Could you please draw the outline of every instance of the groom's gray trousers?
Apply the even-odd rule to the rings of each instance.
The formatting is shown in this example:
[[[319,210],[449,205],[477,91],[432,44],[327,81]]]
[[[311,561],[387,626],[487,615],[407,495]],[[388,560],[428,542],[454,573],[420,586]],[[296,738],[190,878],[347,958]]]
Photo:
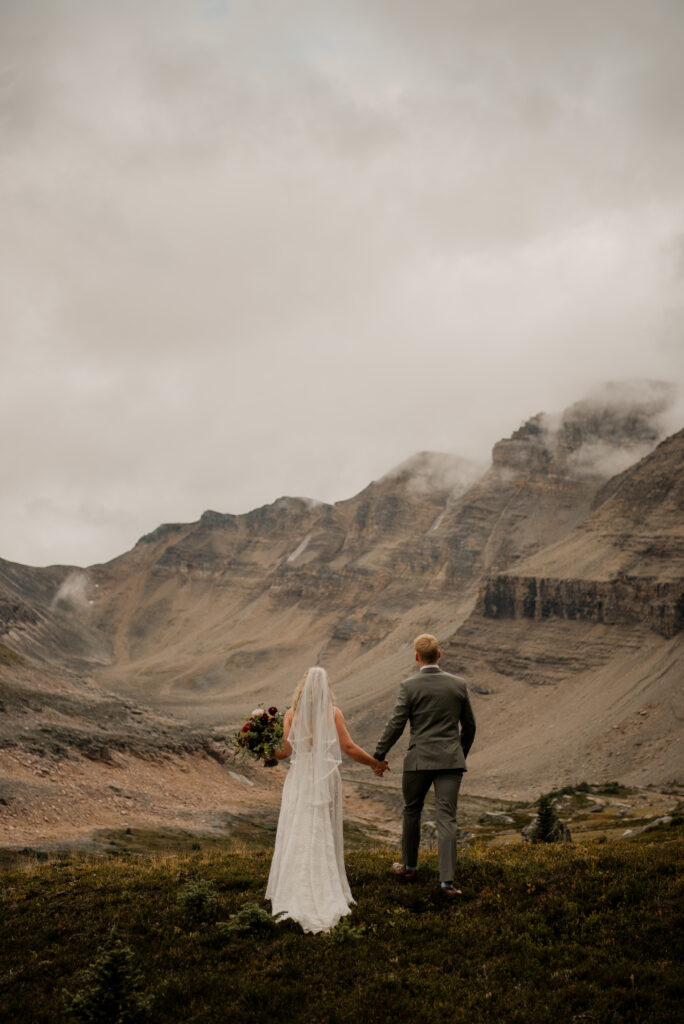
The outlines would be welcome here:
[[[438,838],[439,873],[441,881],[453,881],[457,852],[457,804],[463,773],[463,769],[404,770],[402,781],[404,803],[402,845],[403,864],[409,867],[416,867],[418,863],[418,851],[420,839],[420,821],[425,797],[430,787],[434,782],[435,800],[435,816]]]

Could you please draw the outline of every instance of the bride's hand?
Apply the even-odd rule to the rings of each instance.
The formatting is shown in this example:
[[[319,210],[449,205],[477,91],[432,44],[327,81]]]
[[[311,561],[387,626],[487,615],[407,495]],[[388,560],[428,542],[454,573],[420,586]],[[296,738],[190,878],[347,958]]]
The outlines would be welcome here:
[[[372,768],[375,775],[379,777],[382,777],[385,771],[389,771],[390,769],[388,762],[386,760],[380,761],[376,760],[375,764]]]

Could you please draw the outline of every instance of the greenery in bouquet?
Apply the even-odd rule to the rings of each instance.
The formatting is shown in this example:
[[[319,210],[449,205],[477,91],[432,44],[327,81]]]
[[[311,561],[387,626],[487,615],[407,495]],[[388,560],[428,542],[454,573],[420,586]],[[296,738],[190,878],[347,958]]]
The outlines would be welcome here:
[[[256,708],[246,719],[245,723],[233,738],[232,745],[237,757],[242,760],[246,758],[264,762],[265,766],[270,767],[276,765],[277,761],[274,757],[274,752],[280,745],[283,735],[284,714],[278,711],[277,707],[271,706],[266,710],[262,708]]]

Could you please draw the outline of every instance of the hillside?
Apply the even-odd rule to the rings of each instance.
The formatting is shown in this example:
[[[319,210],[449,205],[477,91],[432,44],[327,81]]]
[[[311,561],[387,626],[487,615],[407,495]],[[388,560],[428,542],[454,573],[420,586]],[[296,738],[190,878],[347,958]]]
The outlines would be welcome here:
[[[158,1023],[239,1019],[247,1024],[284,1019],[310,1024],[343,1024],[369,1013],[380,1023],[417,1019],[428,1024],[498,1024],[588,1021],[669,1024],[681,1019],[681,929],[677,928],[681,885],[676,868],[681,852],[681,826],[649,832],[647,838],[592,846],[476,848],[460,856],[458,881],[464,893],[457,907],[439,901],[435,855],[426,856],[416,885],[400,887],[387,871],[392,849],[348,851],[345,864],[356,907],[331,935],[304,935],[294,922],[273,923],[264,912],[263,897],[270,860],[269,848],[235,847],[228,853],[207,846],[188,855],[145,858],[127,855],[122,848],[98,861],[71,857],[18,867],[4,873],[0,909],[5,926],[0,942],[0,1013],[7,1021],[41,1024],[63,1019],[74,994],[92,985],[87,1004],[102,1020],[103,1007],[121,1007],[120,998],[152,1002],[148,1019]],[[100,969],[87,978],[84,970],[97,963]]]

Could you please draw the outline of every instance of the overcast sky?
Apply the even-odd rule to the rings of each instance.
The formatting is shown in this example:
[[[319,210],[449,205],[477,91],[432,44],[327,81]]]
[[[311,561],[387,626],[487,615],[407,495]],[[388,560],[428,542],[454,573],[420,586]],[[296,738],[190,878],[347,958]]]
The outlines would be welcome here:
[[[486,460],[492,444],[539,410],[559,411],[605,380],[646,377],[682,384],[684,377],[684,72],[684,6],[680,0],[290,0],[3,0],[0,5],[1,117],[0,347],[2,351],[0,557],[31,564],[90,564],[119,555],[161,522],[196,520],[204,509],[240,513],[289,493],[331,501],[350,496],[412,453],[428,448]]]

